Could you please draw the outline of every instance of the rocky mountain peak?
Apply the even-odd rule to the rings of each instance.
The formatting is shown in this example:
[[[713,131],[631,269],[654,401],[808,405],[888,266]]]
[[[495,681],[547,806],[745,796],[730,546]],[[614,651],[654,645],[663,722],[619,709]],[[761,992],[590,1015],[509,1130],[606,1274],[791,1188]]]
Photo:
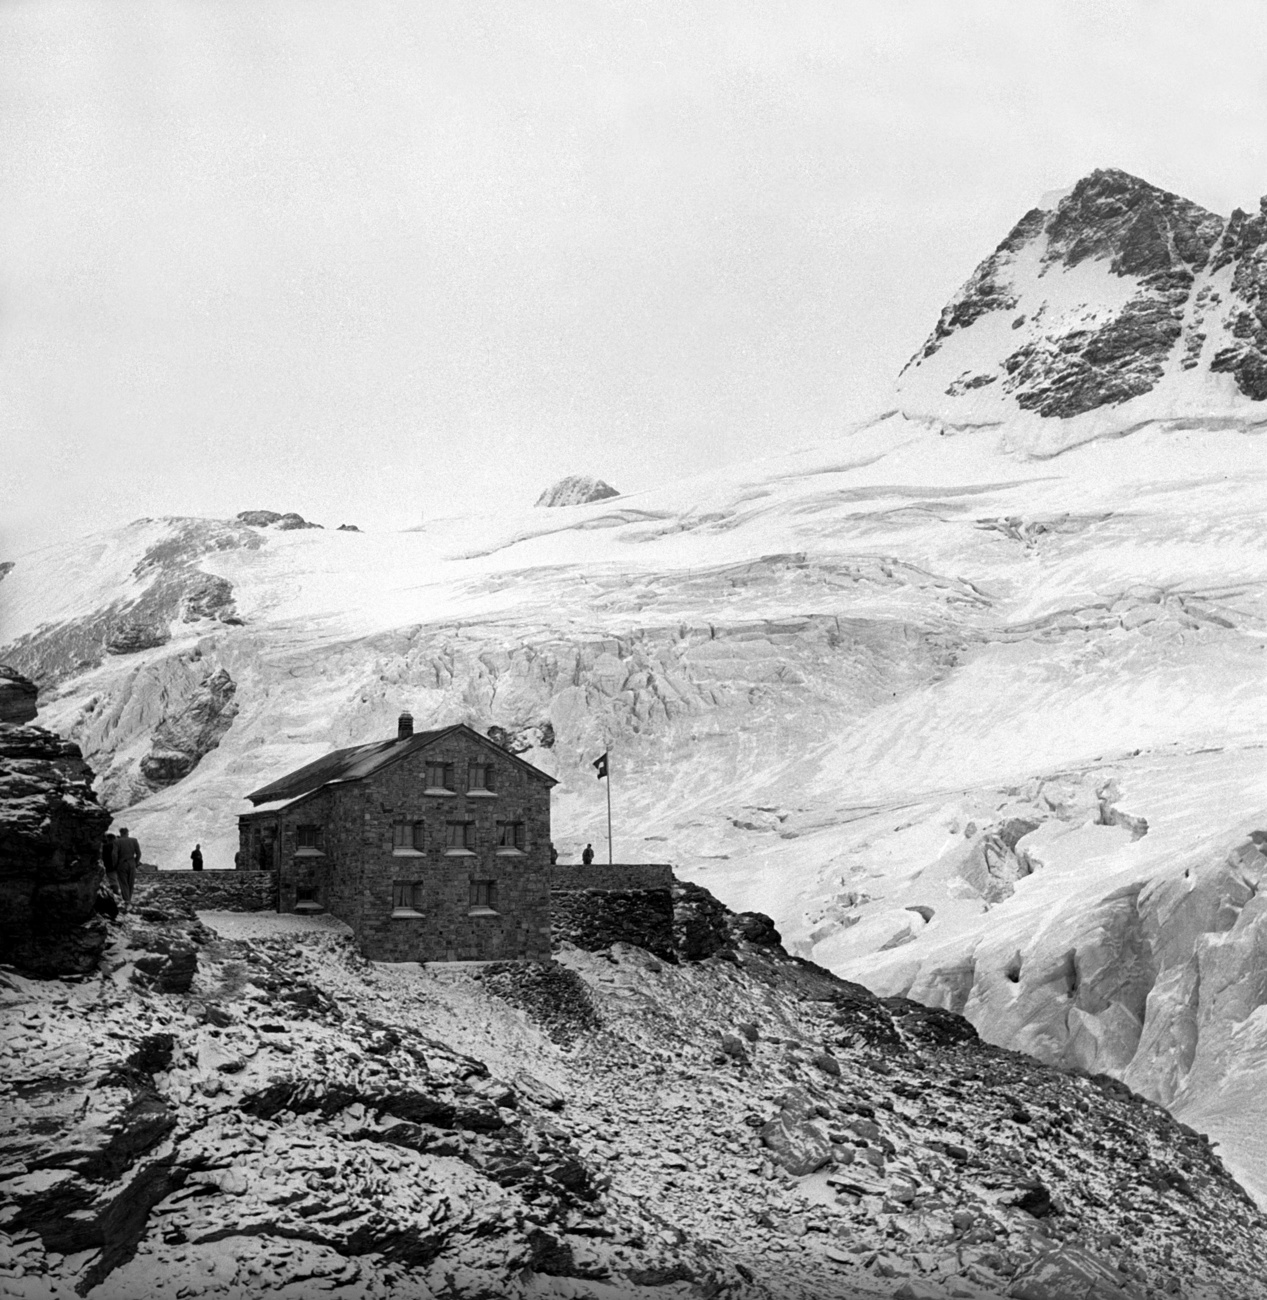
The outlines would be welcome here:
[[[970,423],[995,423],[1025,411],[1044,417],[1070,418],[1151,395],[1154,417],[1193,406],[1204,412],[1267,399],[1267,262],[1264,256],[1264,217],[1235,213],[1230,220],[1119,169],[1098,169],[1080,180],[1052,206],[1031,208],[946,306],[926,344],[904,369],[899,382],[904,411]],[[1231,374],[1234,386],[1209,376]]]
[[[583,504],[618,496],[619,492],[601,479],[582,475],[571,475],[560,480],[540,495],[535,505],[539,507],[557,507]]]

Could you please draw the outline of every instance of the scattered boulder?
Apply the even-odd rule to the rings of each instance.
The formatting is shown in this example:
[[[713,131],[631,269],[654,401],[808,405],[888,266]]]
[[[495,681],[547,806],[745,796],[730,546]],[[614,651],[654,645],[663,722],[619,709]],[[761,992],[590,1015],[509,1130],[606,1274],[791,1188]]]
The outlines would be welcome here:
[[[75,744],[39,727],[0,726],[0,960],[40,977],[93,970],[105,943],[104,924],[93,920],[98,886],[101,880],[100,845],[111,816],[99,803],[91,787],[93,774]]]
[[[335,531],[361,532],[362,530],[358,526],[351,524],[340,524]]]
[[[604,481],[589,476],[573,475],[561,479],[543,493],[534,504],[539,507],[558,507],[579,505],[619,496],[619,492]]]
[[[0,724],[19,725],[34,720],[37,712],[38,689],[35,683],[12,667],[0,664]]]
[[[793,1088],[786,1093],[781,1101],[779,1114],[763,1126],[760,1132],[761,1141],[770,1152],[771,1158],[796,1177],[812,1173],[832,1160],[832,1144],[826,1124],[817,1114],[813,1100],[803,1089]]]
[[[306,520],[296,512],[287,512],[277,521],[275,526],[280,530],[321,529],[322,525]]]

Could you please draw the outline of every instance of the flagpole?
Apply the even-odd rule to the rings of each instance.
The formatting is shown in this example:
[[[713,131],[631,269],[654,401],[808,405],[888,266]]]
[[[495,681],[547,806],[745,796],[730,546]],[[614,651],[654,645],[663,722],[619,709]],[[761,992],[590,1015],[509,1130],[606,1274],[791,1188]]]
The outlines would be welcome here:
[[[607,757],[606,789],[609,851],[609,867],[613,865],[612,829],[611,799],[610,750]]]

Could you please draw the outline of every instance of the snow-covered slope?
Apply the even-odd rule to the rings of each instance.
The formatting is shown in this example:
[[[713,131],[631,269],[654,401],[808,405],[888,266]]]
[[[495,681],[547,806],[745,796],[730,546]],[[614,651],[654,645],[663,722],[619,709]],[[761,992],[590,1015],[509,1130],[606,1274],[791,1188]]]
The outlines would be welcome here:
[[[1023,224],[959,297],[901,381],[901,407],[819,446],[607,502],[433,522],[408,534],[260,530],[235,521],[158,520],[20,558],[0,585],[0,657],[43,682],[40,722],[74,735],[154,862],[179,867],[199,840],[212,867],[231,863],[241,795],[334,747],[391,735],[402,707],[424,728],[458,720],[499,728],[556,777],[555,836],[565,860],[604,834],[603,792],[588,763],[610,748],[618,860],[671,860],[734,906],[768,911],[797,950],[871,986],[962,1009],[991,1040],[1123,1077],[1222,1141],[1224,1154],[1248,1183],[1267,1191],[1267,1102],[1251,1086],[1267,1063],[1267,997],[1257,894],[1267,816],[1266,402],[1254,398],[1261,218],[1223,220],[1117,173],[1098,173]],[[1183,320],[1167,347],[1109,348],[1124,314],[1173,317],[1184,275]],[[1106,400],[1068,417],[1042,411],[1052,394],[1093,393],[1091,370]],[[1140,266],[1126,254],[1161,243],[1168,261]],[[945,394],[963,369],[997,381]],[[1006,363],[1022,346],[1032,349],[1014,384]],[[1117,402],[1111,386],[1139,382],[1140,394]]]

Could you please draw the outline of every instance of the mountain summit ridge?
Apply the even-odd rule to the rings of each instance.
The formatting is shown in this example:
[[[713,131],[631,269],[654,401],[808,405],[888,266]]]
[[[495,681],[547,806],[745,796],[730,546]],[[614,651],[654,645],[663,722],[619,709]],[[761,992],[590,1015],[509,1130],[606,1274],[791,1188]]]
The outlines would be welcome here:
[[[989,423],[1022,413],[1067,419],[1153,395],[1159,398],[1149,415],[1164,414],[1166,403],[1232,409],[1267,400],[1267,198],[1253,217],[1238,208],[1226,219],[1189,200],[1118,169],[1097,169],[1076,183],[1051,208],[1032,207],[947,304],[927,341],[902,371],[898,384],[905,413]]]

